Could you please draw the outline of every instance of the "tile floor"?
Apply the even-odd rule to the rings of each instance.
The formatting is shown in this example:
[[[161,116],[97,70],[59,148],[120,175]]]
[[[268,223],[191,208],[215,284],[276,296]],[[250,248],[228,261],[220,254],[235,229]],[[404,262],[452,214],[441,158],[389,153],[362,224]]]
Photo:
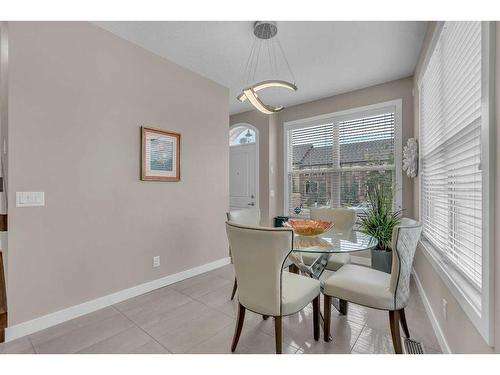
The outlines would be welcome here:
[[[0,344],[0,353],[229,353],[235,322],[237,303],[229,300],[234,276],[234,271],[230,265],[126,301],[5,344]],[[333,308],[332,325],[332,341],[326,344],[321,337],[319,342],[314,341],[312,329],[312,305],[293,316],[283,318],[283,352],[288,353],[393,353],[387,313],[350,304],[347,316],[341,316]],[[274,353],[274,323],[272,319],[265,321],[258,315],[247,311],[244,327],[236,353]],[[423,342],[427,353],[440,353],[439,346],[415,286],[412,280],[412,297],[406,312],[409,328],[413,338]]]

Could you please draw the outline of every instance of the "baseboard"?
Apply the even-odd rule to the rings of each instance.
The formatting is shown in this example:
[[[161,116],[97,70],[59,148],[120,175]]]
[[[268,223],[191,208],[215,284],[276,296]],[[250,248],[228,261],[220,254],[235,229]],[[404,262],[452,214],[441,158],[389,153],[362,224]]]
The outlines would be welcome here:
[[[449,346],[442,330],[431,306],[429,299],[428,299],[418,275],[415,271],[415,268],[412,271],[418,291],[422,299],[423,304],[427,314],[430,321],[439,344],[443,353],[448,354],[453,354]]]
[[[9,327],[8,326],[5,332],[7,342],[36,332],[64,322],[115,304],[125,300],[183,280],[221,267],[230,264],[230,258],[226,257],[200,266],[142,284],[126,289],[77,305],[31,320]]]

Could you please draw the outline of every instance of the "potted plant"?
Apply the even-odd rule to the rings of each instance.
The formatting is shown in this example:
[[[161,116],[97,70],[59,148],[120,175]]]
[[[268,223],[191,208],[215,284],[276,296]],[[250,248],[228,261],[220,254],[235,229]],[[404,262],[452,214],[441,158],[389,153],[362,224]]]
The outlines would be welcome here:
[[[392,251],[391,244],[393,227],[399,223],[402,215],[402,210],[393,210],[392,195],[392,190],[377,184],[368,190],[367,199],[368,197],[368,207],[365,211],[361,221],[361,230],[366,233],[374,237],[378,240],[378,244],[377,248],[371,251],[372,259],[372,268],[388,273],[391,273],[392,257]]]

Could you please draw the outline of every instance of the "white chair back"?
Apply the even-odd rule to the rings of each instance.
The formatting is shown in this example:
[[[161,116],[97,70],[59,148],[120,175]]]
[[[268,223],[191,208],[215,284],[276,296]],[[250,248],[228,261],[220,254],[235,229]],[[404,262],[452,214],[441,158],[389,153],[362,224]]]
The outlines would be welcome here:
[[[293,241],[293,231],[288,228],[267,228],[251,226],[245,226],[231,222],[226,222],[226,229],[236,275],[238,281],[239,301],[244,307],[259,314],[277,316],[281,316],[281,295],[282,270],[285,260],[292,249]]]
[[[334,224],[334,229],[341,230],[352,230],[356,222],[357,218],[356,210],[348,208],[310,208],[310,218],[316,220],[320,220],[329,221]]]
[[[394,295],[394,309],[398,310],[407,306],[410,294],[410,274],[417,245],[420,238],[422,227],[420,223],[411,219],[403,218],[398,225],[393,228],[392,239],[392,255],[393,253],[390,284],[390,290]]]
[[[253,226],[260,226],[261,216],[260,210],[255,208],[248,209],[234,210],[226,212],[227,220],[232,222],[244,225]]]

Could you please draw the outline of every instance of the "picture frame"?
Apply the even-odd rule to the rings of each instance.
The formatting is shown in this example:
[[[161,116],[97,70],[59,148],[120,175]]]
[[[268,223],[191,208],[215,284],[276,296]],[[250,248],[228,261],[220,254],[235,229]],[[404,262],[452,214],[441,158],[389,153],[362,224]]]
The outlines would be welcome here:
[[[141,180],[146,181],[180,181],[180,139],[181,135],[178,133],[142,126],[141,129]]]

